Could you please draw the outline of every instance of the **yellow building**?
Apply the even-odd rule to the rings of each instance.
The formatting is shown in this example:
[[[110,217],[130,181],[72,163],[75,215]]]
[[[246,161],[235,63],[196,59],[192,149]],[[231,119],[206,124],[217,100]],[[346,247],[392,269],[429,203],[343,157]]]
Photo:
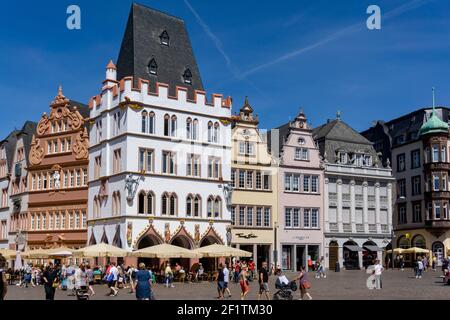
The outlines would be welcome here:
[[[231,216],[232,220],[232,245],[243,250],[253,252],[253,259],[259,269],[263,261],[273,264],[273,254],[276,228],[277,224],[277,199],[278,191],[277,166],[273,166],[273,159],[268,151],[267,144],[258,128],[258,118],[254,113],[246,97],[244,105],[240,110],[240,114],[233,117],[232,143],[232,168],[231,183],[233,187]]]

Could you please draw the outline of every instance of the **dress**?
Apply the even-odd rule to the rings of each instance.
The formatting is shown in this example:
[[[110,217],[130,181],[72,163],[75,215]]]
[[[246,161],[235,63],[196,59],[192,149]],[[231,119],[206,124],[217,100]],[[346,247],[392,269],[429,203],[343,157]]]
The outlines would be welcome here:
[[[150,299],[151,297],[151,287],[149,282],[151,279],[151,275],[150,271],[146,270],[139,270],[136,274],[136,298],[139,300]]]

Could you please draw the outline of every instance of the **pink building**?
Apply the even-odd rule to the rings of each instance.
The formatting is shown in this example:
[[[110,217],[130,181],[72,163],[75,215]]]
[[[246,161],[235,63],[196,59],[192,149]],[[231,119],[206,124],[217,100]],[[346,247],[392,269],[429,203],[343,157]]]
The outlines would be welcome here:
[[[308,260],[312,259],[313,263],[323,255],[323,220],[322,216],[323,208],[323,165],[319,154],[319,150],[314,141],[312,134],[312,128],[307,124],[307,120],[302,110],[294,120],[272,131],[269,135],[269,141],[272,153],[279,161],[278,177],[280,186],[278,203],[279,221],[277,233],[278,263],[283,270],[298,271],[301,266],[308,266]]]

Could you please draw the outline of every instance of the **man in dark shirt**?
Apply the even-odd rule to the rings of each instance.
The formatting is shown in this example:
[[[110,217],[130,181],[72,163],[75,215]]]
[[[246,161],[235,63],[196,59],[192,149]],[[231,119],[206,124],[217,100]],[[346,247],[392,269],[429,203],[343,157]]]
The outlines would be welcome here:
[[[217,285],[218,295],[219,293],[218,299],[223,299],[224,295],[225,285],[225,278],[223,270],[223,266],[222,262],[219,266],[217,281],[218,287]]]
[[[54,269],[53,263],[49,263],[49,264],[43,274],[44,283],[44,287],[46,296],[46,300],[54,300],[55,292],[56,287],[55,289],[54,283],[57,283],[58,279],[57,278],[58,275],[57,270]]]
[[[267,300],[270,300],[269,291],[269,277],[267,265],[267,262],[262,262],[262,267],[259,272],[259,282],[260,288],[258,296],[258,300],[260,300],[263,293],[265,294]]]
[[[0,253],[0,300],[4,300],[5,295],[6,297],[7,289],[7,283],[6,276],[4,268],[6,267],[6,259]]]

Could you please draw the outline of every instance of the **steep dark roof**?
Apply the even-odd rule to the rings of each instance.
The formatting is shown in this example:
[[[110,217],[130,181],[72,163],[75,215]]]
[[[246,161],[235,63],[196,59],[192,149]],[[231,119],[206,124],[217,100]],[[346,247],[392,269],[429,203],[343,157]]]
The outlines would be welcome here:
[[[74,100],[70,100],[70,105],[73,109],[74,106],[76,106],[78,111],[85,119],[90,117],[90,110],[88,105],[84,104]]]
[[[23,142],[25,154],[25,158],[28,165],[28,157],[29,155],[32,138],[36,131],[37,125],[37,123],[30,121],[26,121],[24,125],[21,130],[17,132],[16,136],[17,136],[18,139],[20,135],[23,135]]]
[[[14,130],[2,141],[0,141],[0,145],[4,145],[6,154],[7,164],[8,168],[8,172],[11,172],[12,168],[12,163],[15,147],[16,147],[17,137],[18,130]]]
[[[129,16],[119,55],[117,62],[117,78],[119,80],[127,76],[133,76],[136,86],[138,77],[150,81],[151,91],[155,91],[155,82],[167,83],[170,86],[169,95],[175,95],[176,86],[180,86],[188,88],[188,94],[192,98],[194,90],[204,90],[199,70],[194,55],[189,37],[185,27],[184,20],[135,3],[133,3]],[[150,74],[148,66],[153,58],[157,65],[157,75]],[[169,46],[161,44],[160,36],[166,31],[169,38]],[[186,84],[183,78],[183,76],[188,68],[192,76],[191,84]]]
[[[324,124],[318,127],[313,130],[313,136],[319,147],[320,153],[328,162],[335,163],[337,159],[336,158],[337,151],[341,150],[350,153],[359,153],[370,154],[377,160],[377,155],[372,142],[367,139],[340,119],[335,119]]]

